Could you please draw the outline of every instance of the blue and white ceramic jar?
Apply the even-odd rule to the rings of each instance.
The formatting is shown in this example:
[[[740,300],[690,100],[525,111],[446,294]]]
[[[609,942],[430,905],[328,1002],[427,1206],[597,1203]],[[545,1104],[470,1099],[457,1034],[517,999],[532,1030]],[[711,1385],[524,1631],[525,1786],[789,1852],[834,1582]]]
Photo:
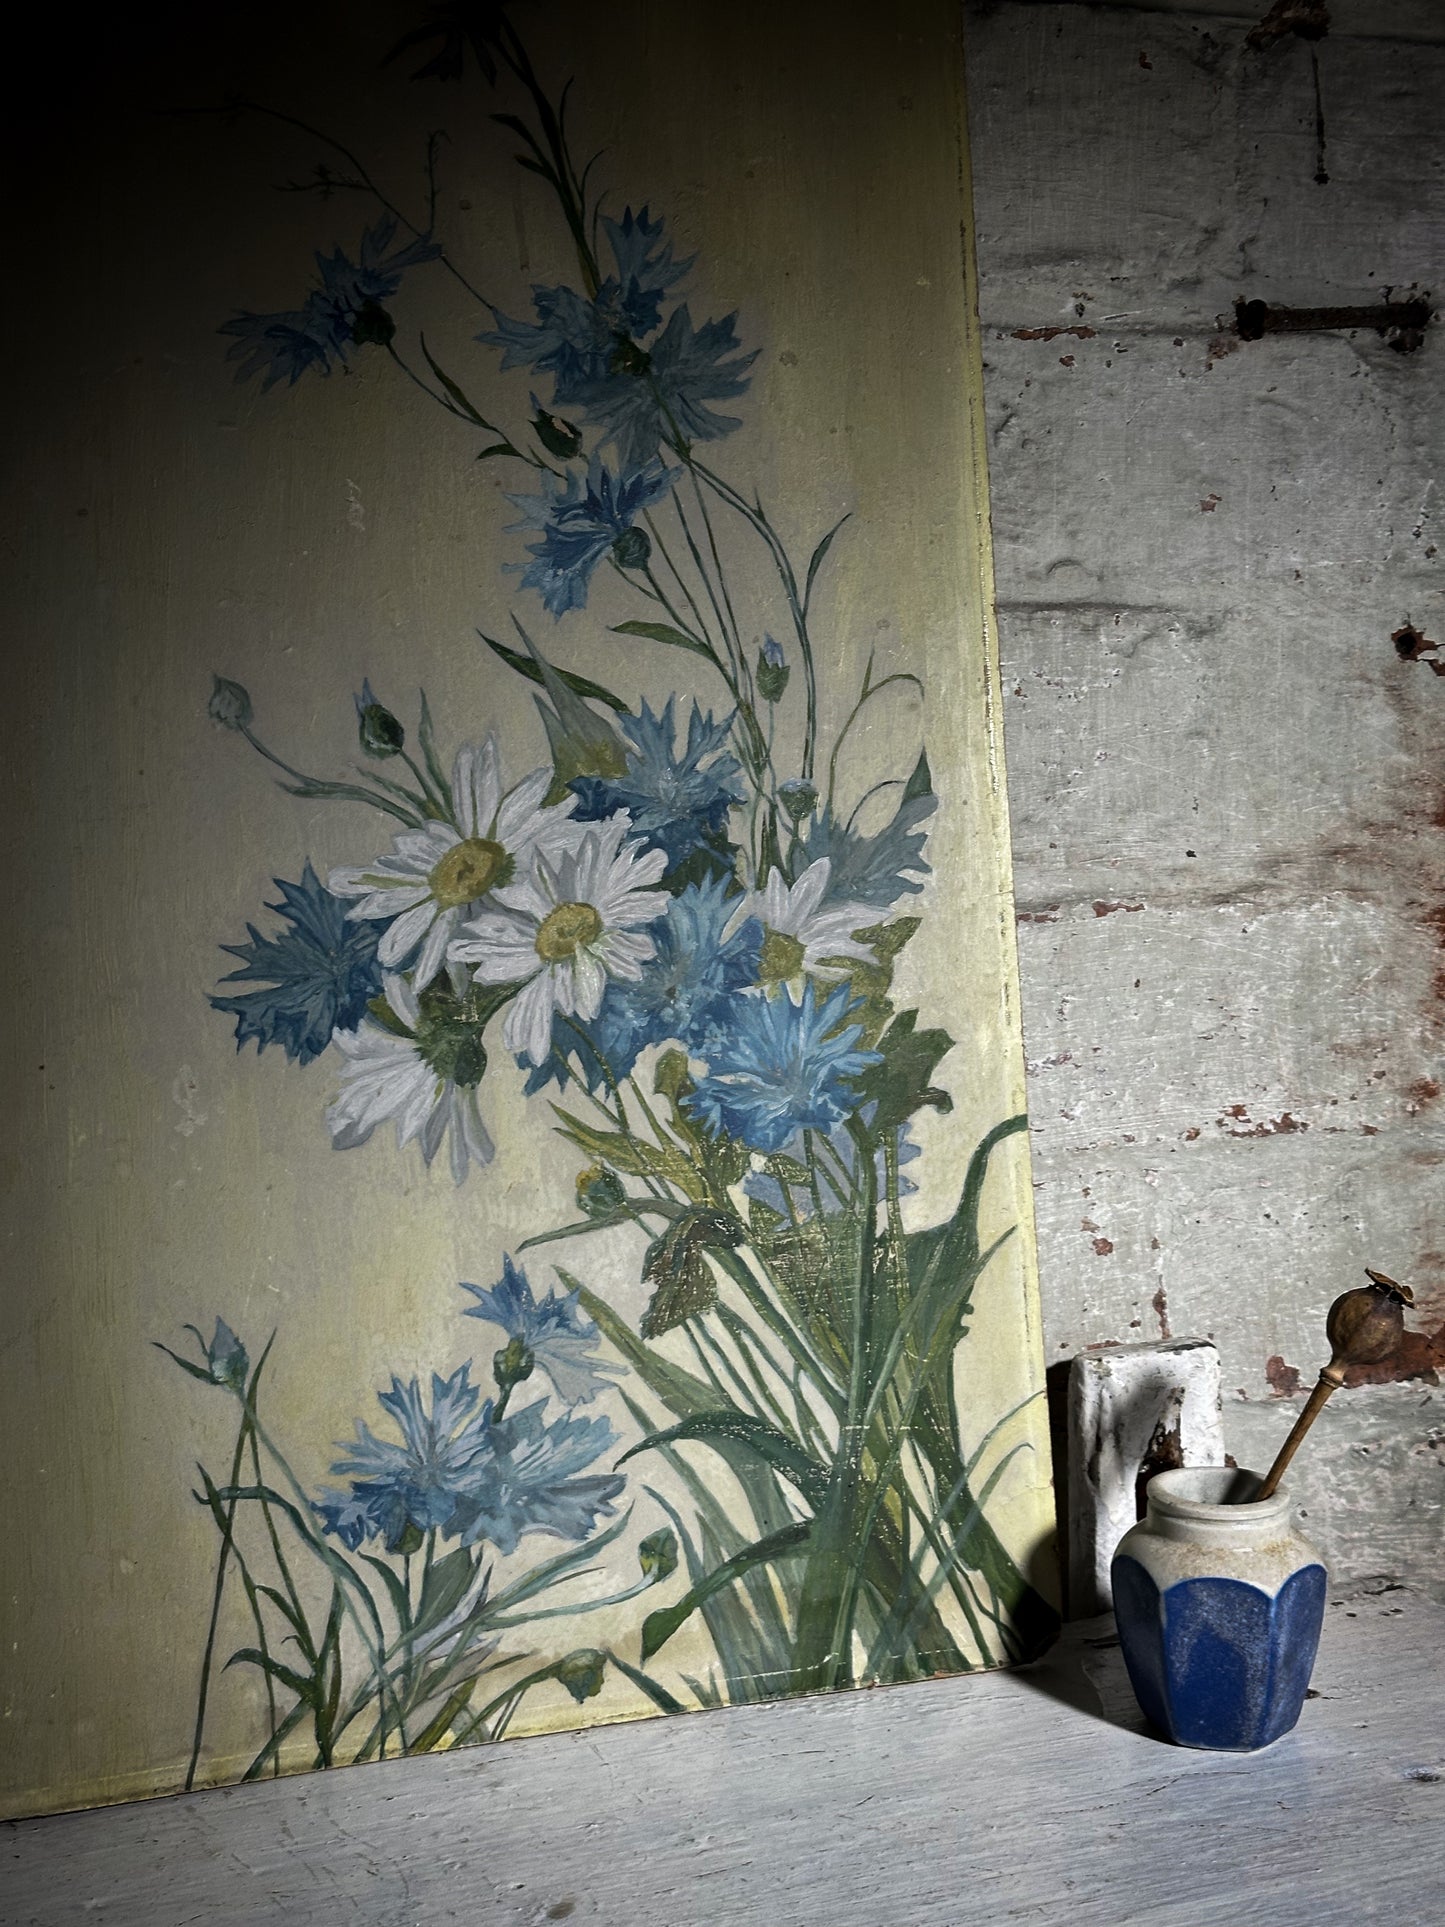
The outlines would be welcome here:
[[[1319,1553],[1291,1527],[1289,1497],[1281,1490],[1263,1502],[1239,1501],[1261,1484],[1257,1474],[1223,1468],[1186,1468],[1157,1474],[1147,1486],[1147,1516],[1122,1538],[1112,1564],[1113,1600],[1122,1649],[1136,1697],[1149,1720],[1175,1743],[1196,1748],[1247,1751],[1267,1746],[1291,1729],[1299,1717],[1316,1655],[1326,1596],[1326,1571]]]

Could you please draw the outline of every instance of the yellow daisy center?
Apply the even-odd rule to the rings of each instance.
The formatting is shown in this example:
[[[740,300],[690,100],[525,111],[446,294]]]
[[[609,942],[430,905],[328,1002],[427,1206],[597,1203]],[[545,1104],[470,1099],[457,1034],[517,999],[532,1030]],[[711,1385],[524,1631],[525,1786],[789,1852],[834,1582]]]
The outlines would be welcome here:
[[[580,902],[565,902],[556,906],[543,921],[535,939],[535,950],[546,963],[562,962],[573,957],[579,949],[595,941],[603,929],[602,917],[593,905]]]
[[[490,839],[468,838],[459,842],[446,852],[429,873],[430,892],[443,909],[461,907],[479,898],[496,885],[509,861],[507,853],[499,843]]]
[[[803,966],[805,955],[804,945],[794,936],[768,928],[765,932],[760,954],[759,981],[763,984],[784,982],[798,975]]]

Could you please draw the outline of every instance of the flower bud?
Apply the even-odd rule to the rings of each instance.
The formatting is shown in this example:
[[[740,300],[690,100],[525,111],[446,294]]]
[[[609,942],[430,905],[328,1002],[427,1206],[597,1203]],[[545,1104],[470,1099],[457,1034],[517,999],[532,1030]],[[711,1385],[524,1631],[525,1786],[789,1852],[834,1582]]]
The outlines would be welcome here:
[[[570,460],[578,454],[582,445],[582,433],[578,427],[544,408],[533,393],[531,400],[535,412],[531,424],[536,435],[548,453],[563,460]]]
[[[818,792],[811,782],[795,780],[780,785],[777,798],[795,826],[816,809],[818,801]]]
[[[358,731],[361,748],[366,755],[379,760],[399,754],[405,743],[405,732],[401,722],[374,697],[368,680],[364,682],[362,694],[354,698],[358,715]]]
[[[239,1392],[243,1391],[249,1370],[249,1359],[245,1346],[219,1316],[216,1321],[215,1334],[206,1349],[208,1369],[214,1382]]]
[[[758,692],[766,702],[775,703],[781,699],[786,690],[790,677],[790,668],[786,661],[781,646],[768,634],[758,655],[755,673]]]
[[[641,378],[649,372],[652,364],[650,355],[628,337],[619,335],[609,360],[609,372]]]
[[[605,1655],[596,1649],[578,1649],[559,1662],[554,1674],[579,1704],[601,1692],[605,1671]]]
[[[662,1528],[643,1539],[638,1546],[638,1558],[643,1575],[655,1584],[665,1581],[678,1567],[678,1549],[676,1533],[670,1528]]]
[[[352,341],[359,345],[370,345],[389,346],[396,332],[395,322],[387,311],[375,302],[368,302],[357,311],[352,320],[351,329]]]
[[[635,526],[626,530],[615,539],[611,546],[612,555],[621,568],[640,571],[648,566],[653,546],[645,531]]]
[[[425,1535],[417,1523],[408,1517],[399,1536],[394,1543],[388,1542],[388,1548],[391,1552],[406,1557],[412,1556],[422,1548],[425,1542]]]
[[[239,683],[213,674],[213,688],[208,707],[209,718],[218,726],[241,732],[249,727],[253,719],[252,703],[246,688]]]
[[[659,1055],[654,1076],[654,1091],[675,1103],[694,1088],[685,1051],[670,1046]]]
[[[579,1173],[576,1182],[576,1192],[579,1206],[588,1218],[610,1217],[623,1208],[625,1201],[625,1191],[620,1179],[615,1172],[602,1165],[592,1165]]]
[[[1326,1330],[1333,1351],[1328,1369],[1375,1364],[1397,1349],[1404,1332],[1404,1307],[1414,1301],[1410,1290],[1379,1273],[1369,1272],[1370,1285],[1347,1292],[1335,1300],[1328,1312]]]
[[[494,1353],[493,1364],[494,1381],[504,1395],[531,1376],[535,1363],[533,1353],[521,1337],[513,1336],[505,1348]]]

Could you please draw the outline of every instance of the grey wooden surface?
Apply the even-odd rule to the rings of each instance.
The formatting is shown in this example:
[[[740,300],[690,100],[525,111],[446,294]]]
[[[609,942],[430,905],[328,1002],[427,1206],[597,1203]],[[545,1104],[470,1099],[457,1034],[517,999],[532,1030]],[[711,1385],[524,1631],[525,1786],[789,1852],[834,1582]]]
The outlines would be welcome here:
[[[1421,1927],[1445,1923],[1445,1687],[1438,1665],[1445,1609],[1411,1592],[1381,1586],[1331,1603],[1311,1700],[1296,1731],[1260,1756],[1210,1755],[1175,1749],[1147,1734],[1133,1705],[1109,1620],[1080,1622],[1044,1664],[1026,1671],[632,1725],[44,1820],[0,1828],[0,1918],[7,1927],[311,1927],[539,1926],[567,1919],[629,1927],[982,1927],[1014,1922],[1081,1927],[1351,1927],[1366,1920]]]

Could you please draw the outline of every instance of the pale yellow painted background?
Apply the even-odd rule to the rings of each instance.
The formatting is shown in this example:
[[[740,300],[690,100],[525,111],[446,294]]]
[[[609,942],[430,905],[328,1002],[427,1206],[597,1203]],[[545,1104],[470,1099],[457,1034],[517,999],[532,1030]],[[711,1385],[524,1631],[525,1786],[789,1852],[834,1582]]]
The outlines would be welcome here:
[[[270,393],[234,385],[214,328],[233,309],[299,303],[315,245],[355,247],[369,211],[359,198],[273,195],[270,183],[304,176],[320,146],[259,119],[150,118],[154,102],[205,105],[229,85],[337,129],[415,206],[424,131],[446,123],[441,223],[475,279],[512,314],[525,312],[525,286],[572,270],[543,187],[518,174],[476,88],[409,87],[375,61],[410,16],[369,6],[337,9],[278,54],[216,43],[164,62],[142,94],[76,117],[33,201],[32,291],[9,373],[16,464],[4,535],[17,591],[3,722],[11,985],[6,1006],[0,1810],[13,1812],[172,1788],[184,1770],[215,1535],[189,1494],[197,1457],[218,1469],[230,1446],[230,1401],[184,1377],[148,1343],[223,1314],[255,1348],[279,1325],[267,1407],[313,1485],[387,1376],[488,1360],[493,1333],[461,1317],[457,1279],[492,1282],[503,1250],[569,1213],[577,1155],[549,1136],[500,1050],[481,1095],[501,1155],[461,1191],[381,1130],[363,1150],[334,1154],[321,1121],[332,1067],[236,1056],[230,1024],[204,1001],[276,876],[385,848],[380,817],[283,796],[242,742],[204,719],[212,667],[249,685],[263,735],[306,768],[339,772],[354,754],[352,692],[366,675],[408,720],[424,684],[444,747],[498,726],[512,779],[545,758],[527,689],[490,660],[472,632],[508,621],[506,470],[369,351],[351,376]],[[977,370],[968,342],[960,231],[960,66],[950,5],[909,7],[906,33],[869,11],[807,3],[690,10],[655,2],[599,12],[570,5],[526,12],[548,77],[574,72],[577,147],[604,147],[613,208],[649,201],[687,253],[694,320],[738,306],[744,344],[761,347],[740,433],[710,451],[727,477],[760,490],[795,557],[850,508],[817,604],[826,742],[841,722],[867,653],[926,676],[929,701],[883,699],[858,737],[850,789],[911,766],[924,724],[938,791],[925,929],[905,956],[899,990],[959,1040],[939,1071],[958,1108],[919,1123],[924,1181],[910,1223],[946,1216],[976,1137],[1022,1105],[1001,762],[980,592]],[[962,1404],[971,1441],[1041,1383],[1025,1155],[1017,1139],[996,1162],[989,1215],[1022,1230],[981,1285]],[[627,608],[599,577],[591,608],[554,625],[531,596],[514,598],[545,648],[630,696],[688,687],[685,656],[602,634]],[[519,426],[529,384],[467,341],[484,322],[434,268],[412,274],[394,310]],[[995,1501],[997,1525],[1036,1578],[1052,1518],[1042,1400],[999,1443],[1030,1437]],[[635,1319],[643,1303],[635,1241],[569,1246],[566,1261]],[[219,1756],[250,1757],[259,1695],[229,1677],[210,1739]],[[634,1636],[646,1599],[603,1622],[562,1623],[557,1648]],[[659,1677],[707,1663],[697,1621],[660,1656]],[[626,1717],[641,1700],[612,1678],[587,1715]],[[577,1710],[560,1695],[527,1711],[567,1723]],[[632,1539],[662,1521],[640,1493]],[[626,1543],[608,1556],[613,1574],[635,1571]]]

